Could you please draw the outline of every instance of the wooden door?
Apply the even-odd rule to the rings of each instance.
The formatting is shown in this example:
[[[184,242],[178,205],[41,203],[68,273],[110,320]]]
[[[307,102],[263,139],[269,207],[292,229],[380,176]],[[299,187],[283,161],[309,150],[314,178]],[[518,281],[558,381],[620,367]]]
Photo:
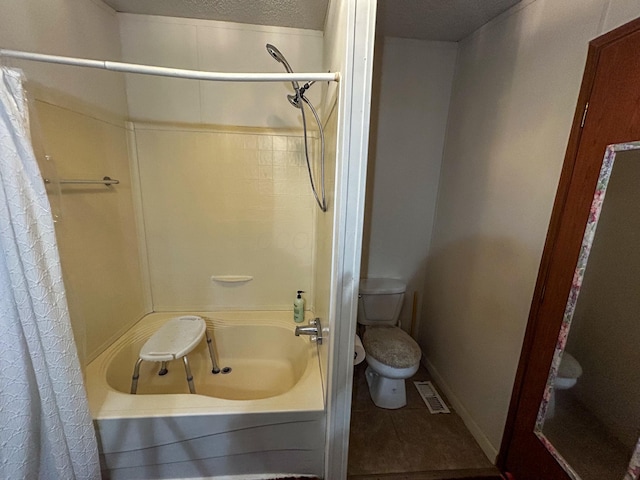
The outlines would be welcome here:
[[[534,431],[540,404],[544,392],[570,289],[605,150],[608,145],[640,140],[640,18],[591,42],[581,90],[540,267],[508,418],[498,463],[503,472],[508,473],[516,480],[551,480],[571,478],[548,451]]]

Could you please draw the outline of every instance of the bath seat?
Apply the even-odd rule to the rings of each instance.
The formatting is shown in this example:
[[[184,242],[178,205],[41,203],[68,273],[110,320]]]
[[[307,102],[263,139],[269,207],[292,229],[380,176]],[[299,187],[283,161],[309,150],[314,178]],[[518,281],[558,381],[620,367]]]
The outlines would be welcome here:
[[[143,361],[163,362],[159,374],[163,375],[167,373],[166,362],[177,359],[182,358],[184,365],[190,393],[196,393],[187,356],[200,342],[205,335],[212,363],[212,373],[219,373],[220,369],[218,368],[212,346],[212,341],[206,328],[206,324],[203,318],[196,316],[181,316],[170,319],[149,338],[142,347],[135,365],[132,379],[131,394],[136,394],[140,366]]]

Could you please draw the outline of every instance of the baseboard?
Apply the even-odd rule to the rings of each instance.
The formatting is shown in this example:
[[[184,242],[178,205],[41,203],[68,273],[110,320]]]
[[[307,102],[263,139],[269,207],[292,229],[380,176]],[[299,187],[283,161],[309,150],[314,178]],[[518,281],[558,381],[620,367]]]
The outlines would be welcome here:
[[[480,428],[455,394],[443,378],[439,373],[437,369],[427,358],[423,356],[421,362],[431,375],[439,388],[441,389],[456,412],[460,416],[474,438],[490,461],[495,465],[498,452]]]

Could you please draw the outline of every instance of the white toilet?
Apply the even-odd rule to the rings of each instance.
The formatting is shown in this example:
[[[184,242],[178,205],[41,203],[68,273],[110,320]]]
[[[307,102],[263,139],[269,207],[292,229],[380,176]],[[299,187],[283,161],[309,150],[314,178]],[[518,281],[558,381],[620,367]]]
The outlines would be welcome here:
[[[555,417],[555,390],[566,390],[571,388],[576,385],[578,379],[583,373],[582,368],[578,361],[570,354],[566,351],[563,351],[560,363],[556,377],[553,383],[545,418],[549,419]]]
[[[365,332],[362,339],[368,365],[365,375],[372,400],[379,408],[396,409],[406,405],[405,379],[411,377],[418,369],[421,356],[421,350],[415,341],[397,325],[406,287],[402,282],[393,279],[373,278],[361,280],[359,292],[358,323],[365,326]]]

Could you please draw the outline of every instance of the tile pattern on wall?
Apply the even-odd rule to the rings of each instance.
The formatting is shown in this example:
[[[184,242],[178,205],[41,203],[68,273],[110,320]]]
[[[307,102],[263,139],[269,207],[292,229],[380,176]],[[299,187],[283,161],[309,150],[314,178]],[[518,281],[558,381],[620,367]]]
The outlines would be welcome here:
[[[298,133],[236,128],[183,128],[137,124],[135,130],[154,310],[161,311],[236,309],[290,309],[296,290],[311,290],[312,272],[315,210],[307,176],[302,136]],[[254,277],[252,281],[233,283],[212,281],[211,276],[246,275]],[[315,150],[315,140],[311,139],[311,148]],[[311,292],[306,299],[312,302]]]

